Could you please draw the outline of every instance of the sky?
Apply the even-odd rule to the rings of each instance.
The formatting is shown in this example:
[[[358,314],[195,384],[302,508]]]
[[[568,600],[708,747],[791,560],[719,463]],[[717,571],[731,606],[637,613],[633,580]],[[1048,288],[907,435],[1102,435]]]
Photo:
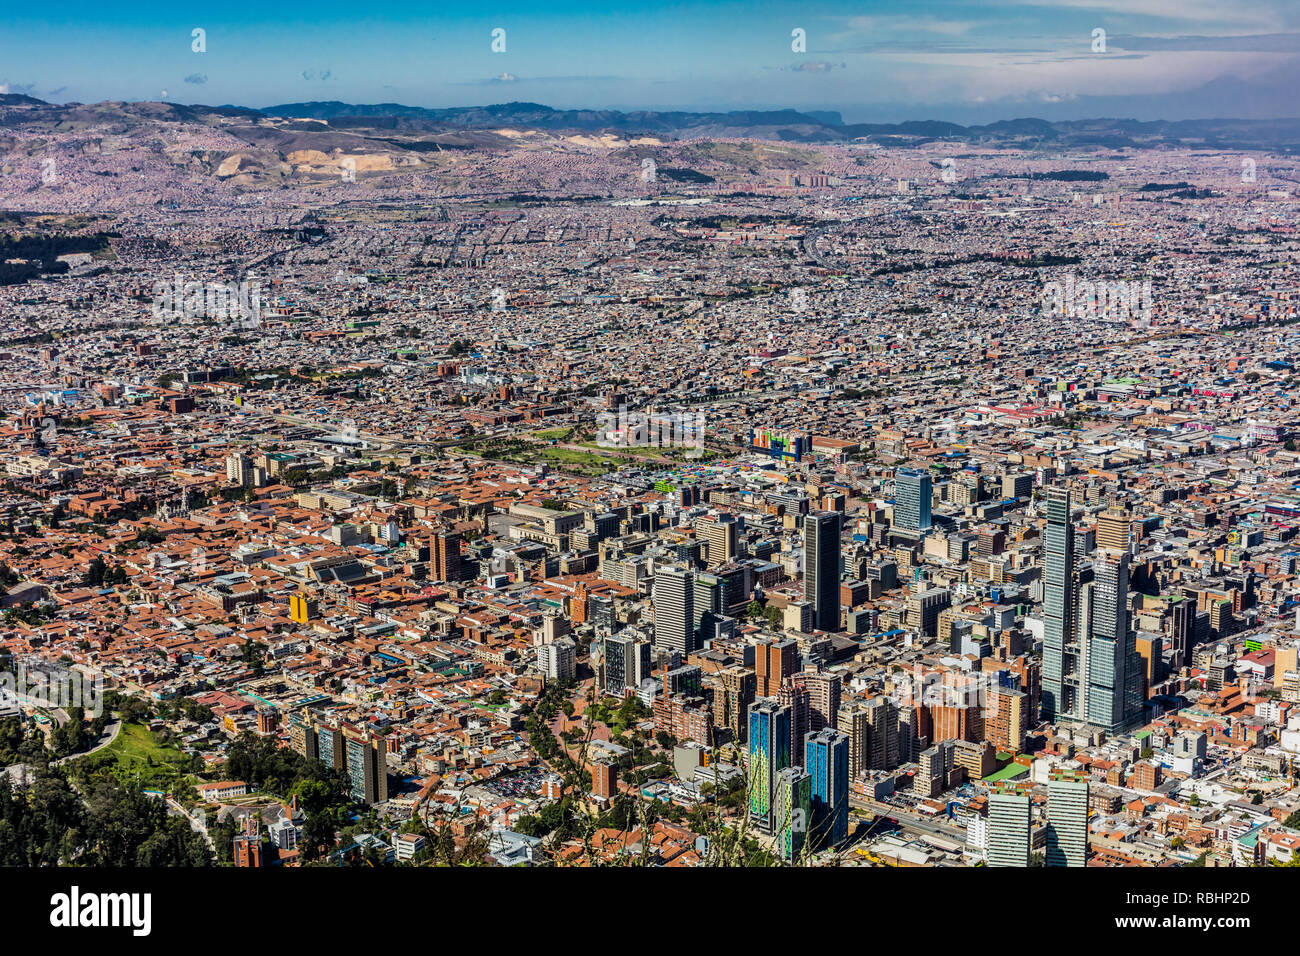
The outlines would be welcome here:
[[[227,0],[221,5],[151,0],[66,0],[52,5],[0,0],[0,92],[23,93],[55,103],[142,100],[256,107],[317,100],[443,107],[526,101],[560,108],[721,110],[760,109],[836,110],[848,123],[938,119],[968,124],[1031,116],[1054,120],[1102,117],[1143,119],[1267,118],[1300,116],[1300,0],[909,0],[905,2],[591,2],[466,3],[320,0],[291,4]]]

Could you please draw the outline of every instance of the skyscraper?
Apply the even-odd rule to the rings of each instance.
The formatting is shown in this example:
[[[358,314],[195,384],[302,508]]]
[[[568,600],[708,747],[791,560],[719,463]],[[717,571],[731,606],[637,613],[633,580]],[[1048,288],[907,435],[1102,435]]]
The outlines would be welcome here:
[[[1088,781],[1050,780],[1048,784],[1048,822],[1045,860],[1046,866],[1067,867],[1082,867],[1086,865],[1088,840],[1089,788]]]
[[[837,713],[840,707],[842,688],[842,681],[838,674],[828,672],[806,670],[794,675],[792,679],[807,688],[809,695],[809,704],[808,727],[809,732],[815,732],[827,727],[835,727]]]
[[[884,695],[877,695],[866,702],[865,707],[868,726],[868,752],[865,766],[872,770],[891,770],[898,766],[900,759],[899,711],[895,703]]]
[[[836,728],[847,736],[849,743],[849,770],[851,778],[868,767],[870,748],[870,726],[866,709],[859,703],[841,705],[836,718]]]
[[[1112,507],[1097,517],[1096,530],[1096,546],[1113,554],[1128,553],[1130,548],[1130,534],[1131,524],[1129,514],[1120,507]]]
[[[1031,803],[1029,797],[1006,793],[991,793],[988,800],[989,811],[988,816],[986,862],[989,867],[1028,867],[1030,860]]]
[[[461,539],[459,533],[451,531],[440,531],[434,535],[430,542],[430,576],[434,581],[453,582],[461,580],[462,576],[460,543]]]
[[[693,574],[688,570],[672,568],[661,568],[655,573],[653,593],[655,636],[655,646],[678,651],[684,656],[697,649],[693,610],[694,594]]]
[[[709,516],[701,517],[696,523],[697,534],[708,544],[707,563],[711,568],[733,561],[739,556],[740,544],[739,532],[740,524],[736,516],[731,514],[722,514],[715,517]]]
[[[846,734],[827,728],[805,736],[804,764],[811,778],[811,803],[813,812],[811,829],[813,850],[817,850],[841,844],[848,836],[849,754],[849,740]]]
[[[1195,645],[1195,622],[1196,608],[1193,601],[1182,595],[1176,595],[1171,598],[1171,646],[1173,651],[1172,668],[1177,671],[1190,666]]]
[[[1128,604],[1129,556],[1127,552],[1117,553],[1099,553],[1094,563],[1093,607],[1091,632],[1088,636],[1087,661],[1088,681],[1086,718],[1089,723],[1112,731],[1123,727],[1138,716],[1142,701],[1133,699],[1141,693],[1133,688],[1141,684],[1140,666],[1137,661],[1136,636],[1130,629]]]
[[[896,528],[909,532],[922,532],[932,528],[932,499],[933,487],[931,475],[925,471],[909,469],[901,469],[895,473],[895,498],[893,523]]]
[[[749,711],[749,757],[748,780],[749,812],[752,821],[765,832],[771,833],[773,824],[773,797],[778,773],[791,765],[790,744],[790,712],[788,707],[783,707],[774,700],[765,699],[757,702]]]
[[[840,568],[841,556],[840,525],[841,515],[836,512],[812,512],[804,518],[804,552],[805,598],[814,605],[814,626],[819,630],[838,631],[840,616]]]
[[[1044,538],[1044,628],[1041,712],[1043,719],[1053,721],[1082,718],[1079,709],[1081,695],[1080,649],[1076,636],[1077,599],[1074,562],[1074,550],[1070,491],[1062,488],[1048,488],[1046,498],[1046,528]]]
[[[809,822],[813,817],[811,798],[811,777],[801,766],[785,767],[776,774],[773,815],[778,854],[788,863],[797,860],[802,852],[808,835]]]
[[[755,645],[756,696],[760,698],[775,697],[786,679],[794,675],[798,662],[798,643],[792,639],[759,641]]]

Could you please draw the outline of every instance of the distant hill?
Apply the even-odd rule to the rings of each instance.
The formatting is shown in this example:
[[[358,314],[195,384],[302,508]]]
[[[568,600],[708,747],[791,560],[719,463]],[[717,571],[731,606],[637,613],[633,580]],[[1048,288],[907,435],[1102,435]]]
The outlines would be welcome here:
[[[1122,147],[1165,145],[1222,148],[1300,150],[1300,119],[1149,121],[1103,119],[1051,122],[1036,118],[1022,118],[969,127],[944,121],[916,120],[893,124],[844,124],[839,113],[826,111],[758,110],[720,112],[579,110],[557,110],[540,104],[515,102],[488,106],[433,109],[395,104],[352,104],[330,101],[276,105],[259,111],[267,116],[353,122],[360,118],[405,120],[411,129],[493,129],[506,126],[553,131],[611,131],[674,136],[684,138],[742,136],[812,143],[869,141],[899,145],[918,145],[938,140],[1029,147],[1036,145]]]

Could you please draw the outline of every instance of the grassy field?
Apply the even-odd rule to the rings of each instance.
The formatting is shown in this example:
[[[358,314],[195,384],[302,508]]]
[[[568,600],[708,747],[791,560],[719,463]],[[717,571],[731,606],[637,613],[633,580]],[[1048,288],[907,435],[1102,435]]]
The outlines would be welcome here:
[[[124,781],[139,779],[144,787],[166,787],[180,777],[189,775],[192,759],[174,746],[162,744],[146,726],[136,723],[128,723],[123,725],[117,737],[109,747],[78,762],[86,771],[95,773],[107,771]]]

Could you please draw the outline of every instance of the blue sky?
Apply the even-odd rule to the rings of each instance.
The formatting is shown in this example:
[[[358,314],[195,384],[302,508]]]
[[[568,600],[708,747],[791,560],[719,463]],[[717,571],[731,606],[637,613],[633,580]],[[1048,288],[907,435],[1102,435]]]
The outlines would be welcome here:
[[[334,0],[288,5],[231,0],[221,5],[133,0],[18,5],[7,0],[0,37],[0,89],[58,102],[124,99],[255,106],[312,100],[454,106],[525,100],[561,107],[636,109],[833,109],[852,122],[936,118],[970,123],[1025,116],[1170,118],[1296,116],[1295,93],[1300,77],[1300,2],[1293,0],[922,0],[854,3],[606,2],[447,4],[436,2],[351,3]],[[505,29],[506,52],[492,53],[492,30]],[[206,53],[191,50],[193,29],[206,30]],[[806,31],[806,52],[791,50],[793,29]],[[1105,52],[1093,50],[1093,30],[1106,30]]]

